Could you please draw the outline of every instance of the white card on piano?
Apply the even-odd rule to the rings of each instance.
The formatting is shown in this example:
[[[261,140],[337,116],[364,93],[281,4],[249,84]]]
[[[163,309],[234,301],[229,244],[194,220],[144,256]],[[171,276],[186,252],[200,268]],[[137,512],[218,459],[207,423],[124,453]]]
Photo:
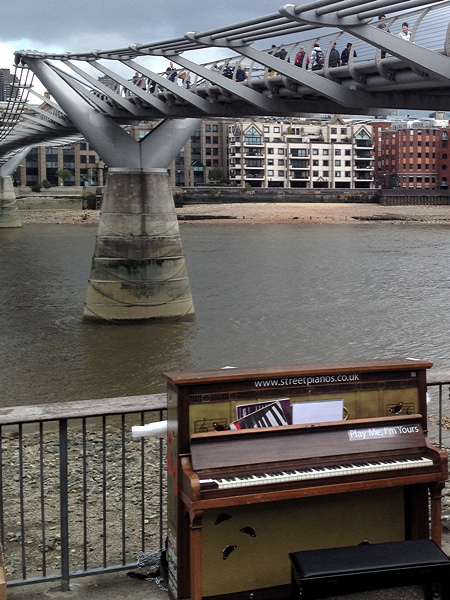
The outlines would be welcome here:
[[[292,405],[292,424],[298,424],[319,423],[337,421],[343,420],[344,401],[340,398],[335,400],[331,400],[312,402],[294,402]]]

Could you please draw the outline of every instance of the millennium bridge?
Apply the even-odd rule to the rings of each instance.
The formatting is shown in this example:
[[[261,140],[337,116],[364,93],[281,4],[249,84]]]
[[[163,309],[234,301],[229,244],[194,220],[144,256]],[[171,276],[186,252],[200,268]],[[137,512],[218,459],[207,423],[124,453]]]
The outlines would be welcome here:
[[[393,109],[447,111],[450,82],[450,2],[400,1],[319,0],[305,4],[286,4],[274,13],[212,30],[188,32],[179,38],[103,51],[53,54],[31,50],[16,50],[14,93],[4,112],[0,130],[0,228],[21,227],[11,177],[30,149],[38,145],[64,145],[85,138],[109,168],[83,317],[113,321],[191,317],[194,308],[167,171],[170,164],[197,127],[200,119],[208,117],[305,116],[321,113],[381,115]],[[293,63],[301,47],[308,57],[317,42],[326,56],[323,66],[315,71]],[[143,139],[137,142],[124,130],[125,125],[156,119],[160,123]],[[334,44],[341,51],[352,44],[347,65],[331,67],[328,60]],[[402,23],[407,21],[411,35],[408,41],[398,36]],[[50,94],[50,99],[33,89],[36,77]],[[155,70],[164,58],[169,71]],[[29,105],[30,96],[39,99],[40,107]],[[244,80],[237,76],[245,70]]]

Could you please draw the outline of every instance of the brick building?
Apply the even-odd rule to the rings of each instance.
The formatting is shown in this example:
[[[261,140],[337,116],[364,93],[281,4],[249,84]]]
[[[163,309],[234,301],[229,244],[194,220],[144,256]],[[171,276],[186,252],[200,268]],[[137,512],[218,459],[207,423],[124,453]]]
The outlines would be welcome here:
[[[376,121],[371,123],[374,137],[375,179],[375,186],[383,188],[430,189],[447,189],[450,165],[448,144],[450,131],[448,119],[431,119],[396,121]]]

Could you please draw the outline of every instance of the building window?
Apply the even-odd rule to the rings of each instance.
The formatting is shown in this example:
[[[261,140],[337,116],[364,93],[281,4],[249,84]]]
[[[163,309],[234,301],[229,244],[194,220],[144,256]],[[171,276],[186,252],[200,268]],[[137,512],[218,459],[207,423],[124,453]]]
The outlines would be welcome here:
[[[351,171],[346,171],[345,173],[345,177],[347,178],[351,178]]]
[[[313,155],[317,155],[319,154],[319,150],[317,148],[313,148],[312,153]]]
[[[269,126],[264,126],[263,130],[265,134],[266,133],[270,133],[270,130]]]
[[[323,166],[327,166],[328,168],[329,164],[329,161],[327,160],[323,160]]]
[[[285,162],[284,159],[278,159],[278,166],[284,166]]]
[[[274,159],[269,159],[268,158],[267,163],[269,166],[273,166],[274,164]]]
[[[331,128],[330,131],[331,134],[337,134],[337,128]]]
[[[315,159],[314,158],[312,162],[313,166],[319,166],[319,160]]]
[[[313,177],[317,177],[319,176],[319,172],[318,170],[314,170],[313,173]]]
[[[272,170],[268,170],[267,173],[268,176],[270,177],[274,176],[274,171]]]
[[[244,143],[247,145],[259,145],[262,143],[261,139],[261,135],[259,131],[254,127],[252,127],[245,133],[244,138]]]
[[[341,176],[341,172],[340,171],[336,171],[335,173],[335,177],[338,178],[342,177]]]
[[[267,152],[268,154],[272,154],[273,156],[274,152],[274,149],[272,148],[267,148]]]
[[[273,130],[275,134],[276,133],[280,133],[280,127],[276,126],[275,126]]]
[[[339,149],[335,149],[335,155],[341,155],[341,150]]]
[[[329,150],[327,149],[323,149],[323,153],[322,151],[323,155],[324,155],[328,156],[329,154]]]
[[[340,160],[336,160],[335,162],[335,166],[339,166],[339,167],[341,166],[341,162]]]
[[[205,132],[211,132],[211,125],[206,124],[205,127]]]
[[[346,135],[347,133],[347,129],[345,128],[341,128],[340,133],[341,131],[341,135]]]
[[[284,155],[284,148],[278,148],[278,155]]]
[[[329,177],[329,171],[325,170],[327,171],[323,171],[323,177]]]
[[[278,176],[280,177],[284,177],[285,175],[285,171],[283,170],[279,170],[278,172]]]

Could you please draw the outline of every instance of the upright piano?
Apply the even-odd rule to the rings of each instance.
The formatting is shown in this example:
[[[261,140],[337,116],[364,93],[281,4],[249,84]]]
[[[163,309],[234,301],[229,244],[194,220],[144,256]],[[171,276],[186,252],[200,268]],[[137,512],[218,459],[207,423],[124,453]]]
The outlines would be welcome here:
[[[364,542],[381,542],[431,538],[440,545],[441,492],[448,477],[447,454],[431,445],[426,436],[425,370],[431,364],[409,359],[285,367],[266,371],[265,387],[254,386],[262,377],[259,371],[237,369],[203,373],[165,374],[168,381],[168,496],[169,593],[175,599],[228,598],[275,599],[288,598],[290,576],[289,553],[301,550],[353,545]],[[280,403],[343,401],[342,420],[278,426],[277,414],[270,415],[270,405],[275,398]],[[264,407],[256,418],[263,420],[247,429],[226,429],[237,417],[237,408],[253,404]]]

